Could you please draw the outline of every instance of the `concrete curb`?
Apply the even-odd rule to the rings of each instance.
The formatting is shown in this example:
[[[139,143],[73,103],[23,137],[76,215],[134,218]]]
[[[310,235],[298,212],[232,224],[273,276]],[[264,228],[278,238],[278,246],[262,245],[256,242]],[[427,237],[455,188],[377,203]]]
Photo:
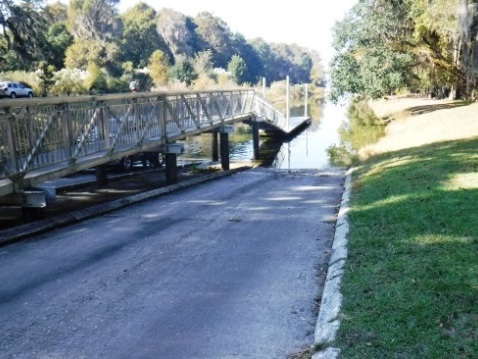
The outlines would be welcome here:
[[[330,344],[334,341],[340,325],[340,319],[339,315],[342,302],[342,295],[340,291],[340,286],[343,274],[343,270],[347,256],[347,236],[349,228],[347,220],[347,213],[349,209],[349,204],[351,188],[351,180],[352,170],[348,170],[345,182],[345,187],[336,224],[335,234],[326,278],[315,332],[315,344],[322,346]],[[340,349],[329,347],[315,354],[311,359],[335,359],[339,356]]]
[[[94,206],[55,217],[21,225],[7,230],[0,231],[0,246],[34,235],[63,226],[69,225],[75,223],[134,204],[156,197],[170,193],[208,181],[221,178],[242,171],[250,169],[252,167],[241,167],[231,170],[214,173],[185,181],[172,185],[155,189]]]

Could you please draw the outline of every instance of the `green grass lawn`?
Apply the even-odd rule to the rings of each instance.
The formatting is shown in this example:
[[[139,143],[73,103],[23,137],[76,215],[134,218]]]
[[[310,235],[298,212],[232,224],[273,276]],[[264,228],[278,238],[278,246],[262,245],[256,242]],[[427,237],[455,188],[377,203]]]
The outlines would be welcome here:
[[[446,142],[376,156],[361,164],[352,175],[353,183],[349,215],[350,228],[348,239],[349,252],[342,284],[344,299],[341,312],[341,325],[334,345],[342,350],[339,358],[381,358],[478,358],[478,138],[469,140]]]

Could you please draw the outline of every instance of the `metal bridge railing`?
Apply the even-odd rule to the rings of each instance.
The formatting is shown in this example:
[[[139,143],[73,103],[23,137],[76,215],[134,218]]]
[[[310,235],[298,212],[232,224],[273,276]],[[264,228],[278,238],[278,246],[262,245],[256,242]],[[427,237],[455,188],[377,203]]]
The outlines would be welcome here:
[[[253,110],[256,116],[261,118],[262,120],[267,122],[274,126],[287,132],[288,128],[287,119],[286,115],[277,109],[271,104],[264,99],[258,96],[255,96],[254,100],[254,106]]]
[[[186,92],[172,93],[164,92],[57,98],[18,100],[2,100],[0,104],[0,196],[25,187],[30,173],[35,172],[36,179],[46,180],[111,161],[139,151],[144,151],[195,134],[216,128],[224,124],[253,117],[256,109],[256,97],[253,90],[231,90],[225,91]]]

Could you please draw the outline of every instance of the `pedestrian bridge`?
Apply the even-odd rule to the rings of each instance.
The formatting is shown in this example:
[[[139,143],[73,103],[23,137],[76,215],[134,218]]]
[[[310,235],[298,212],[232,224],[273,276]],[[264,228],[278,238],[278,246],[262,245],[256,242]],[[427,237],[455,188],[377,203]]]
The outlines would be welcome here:
[[[221,143],[230,131],[230,125],[239,121],[250,123],[256,133],[259,128],[283,132],[287,136],[310,119],[305,117],[290,119],[258,95],[253,90],[240,89],[224,91],[179,92],[153,92],[90,96],[39,98],[23,100],[1,100],[0,108],[0,197],[13,193],[19,193],[52,179],[64,176],[92,167],[99,167],[111,161],[140,152],[156,150],[175,156],[178,152],[175,142],[186,137],[206,132],[221,133]],[[256,134],[253,141],[259,141]]]

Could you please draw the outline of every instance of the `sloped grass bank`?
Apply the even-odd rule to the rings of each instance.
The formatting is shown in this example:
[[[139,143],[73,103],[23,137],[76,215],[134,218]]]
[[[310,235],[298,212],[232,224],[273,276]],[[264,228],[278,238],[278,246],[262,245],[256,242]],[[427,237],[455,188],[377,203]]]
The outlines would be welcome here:
[[[349,252],[342,284],[343,301],[340,327],[335,345],[342,350],[339,358],[476,358],[478,354],[478,137],[469,140],[445,142],[375,156],[363,163],[353,174],[353,185],[349,216],[350,230],[348,239]]]

